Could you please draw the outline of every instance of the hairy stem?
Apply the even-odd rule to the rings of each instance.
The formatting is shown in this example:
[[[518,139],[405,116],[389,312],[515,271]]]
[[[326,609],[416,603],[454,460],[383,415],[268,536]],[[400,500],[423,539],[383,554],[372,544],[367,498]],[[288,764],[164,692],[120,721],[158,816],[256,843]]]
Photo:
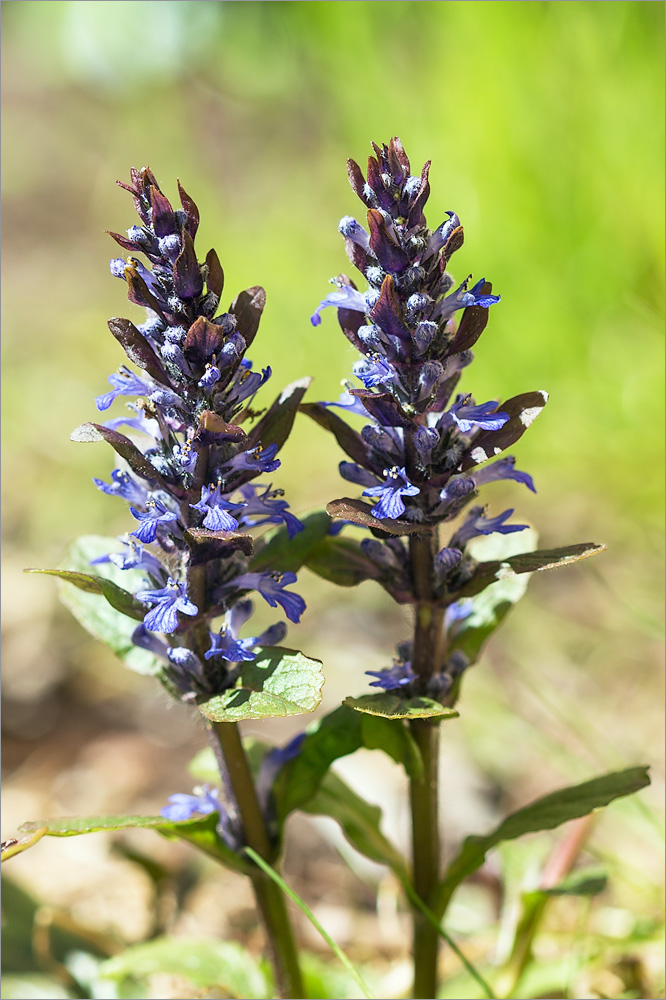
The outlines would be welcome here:
[[[257,797],[254,782],[236,723],[220,723],[211,724],[211,731],[217,738],[243,829],[246,844],[270,864],[274,864],[276,852],[271,842]],[[257,868],[251,876],[257,904],[261,912],[267,935],[279,993],[281,998],[301,998],[305,996],[293,933],[285,899],[279,887]]]

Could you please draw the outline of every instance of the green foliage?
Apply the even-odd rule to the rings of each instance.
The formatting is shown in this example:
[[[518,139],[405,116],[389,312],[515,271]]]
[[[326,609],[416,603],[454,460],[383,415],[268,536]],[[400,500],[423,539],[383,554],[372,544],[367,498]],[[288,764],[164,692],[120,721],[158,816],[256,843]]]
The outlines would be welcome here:
[[[380,827],[382,813],[380,808],[370,804],[356,794],[339,776],[329,771],[321,782],[314,796],[301,806],[304,811],[311,814],[328,816],[337,821],[349,843],[365,856],[376,862],[387,865],[402,883],[408,878],[405,862],[401,854],[381,832]]]
[[[440,718],[445,719],[454,718],[459,715],[455,710],[445,707],[433,700],[425,697],[404,698],[398,694],[388,691],[375,694],[362,696],[355,698],[349,697],[344,700],[343,704],[352,708],[356,711],[390,719]]]
[[[213,813],[207,816],[179,822],[169,821],[160,816],[116,816],[67,818],[26,822],[20,828],[21,832],[46,831],[45,835],[57,837],[66,837],[103,831],[112,831],[137,828],[155,830],[167,838],[186,840],[207,854],[236,871],[247,872],[247,867],[241,858],[228,848],[216,830],[217,814]]]
[[[215,987],[227,991],[228,995],[239,1000],[259,1000],[271,995],[272,989],[270,981],[265,971],[252,955],[238,943],[231,941],[215,941],[207,939],[165,936],[133,946],[103,963],[100,967],[100,973],[103,977],[118,981],[129,978],[141,981],[157,973],[166,973],[184,977],[200,988]]]
[[[484,836],[474,835],[466,838],[459,853],[449,865],[445,877],[435,891],[433,908],[438,915],[443,915],[452,894],[460,883],[483,864],[487,852],[499,843],[531,833],[554,828],[570,820],[584,816],[620,797],[634,793],[650,783],[646,767],[635,767],[619,772],[613,772],[580,784],[564,788],[538,799],[507,817],[495,830]]]
[[[110,562],[97,565],[95,577],[88,575],[91,559],[119,550],[119,539],[90,535],[80,537],[68,547],[63,556],[63,570],[50,571],[59,577],[58,586],[60,600],[87,631],[110,648],[130,669],[143,674],[158,674],[162,664],[153,654],[134,645],[130,639],[136,627],[136,618],[143,618],[146,609],[132,598],[130,594],[119,586],[120,582],[129,587],[143,585],[142,573],[131,570],[123,571]],[[122,607],[132,608],[135,612],[130,618]]]
[[[297,756],[283,767],[276,780],[274,791],[279,819],[283,821],[293,810],[304,807],[312,799],[333,762],[362,748],[382,750],[403,766],[408,774],[418,774],[421,767],[419,751],[408,729],[399,721],[364,716],[345,706],[341,706],[310,725]]]
[[[297,572],[307,560],[311,551],[327,535],[332,519],[323,511],[318,510],[298,517],[304,526],[303,530],[290,539],[285,525],[281,525],[264,532],[254,547],[254,554],[250,562],[250,570],[254,573],[277,567],[283,572]]]
[[[244,661],[237,686],[200,704],[200,710],[205,717],[215,722],[237,722],[250,719],[285,717],[314,711],[321,699],[321,690],[324,680],[320,661],[308,658],[303,653],[280,647],[258,648],[256,660]]]

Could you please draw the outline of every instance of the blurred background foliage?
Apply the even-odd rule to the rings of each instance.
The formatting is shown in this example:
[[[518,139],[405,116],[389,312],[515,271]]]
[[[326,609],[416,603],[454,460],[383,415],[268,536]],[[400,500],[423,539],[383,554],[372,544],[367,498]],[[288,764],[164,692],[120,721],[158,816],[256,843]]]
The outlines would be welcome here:
[[[177,175],[200,206],[199,256],[215,245],[226,272],[225,304],[249,284],[264,284],[269,300],[252,361],[274,368],[264,402],[292,379],[314,375],[311,399],[336,399],[355,358],[330,309],[316,331],[307,318],[339,271],[351,272],[336,226],[341,215],[363,212],[345,178],[348,155],[363,164],[371,143],[399,134],[416,168],[433,160],[428,218],[433,229],[454,208],[466,228],[466,244],[453,260],[454,276],[488,277],[502,296],[463,383],[480,401],[543,387],[552,394],[546,411],[516,449],[519,467],[534,474],[538,496],[499,483],[490,498],[494,513],[513,505],[539,529],[543,546],[588,539],[608,543],[608,552],[592,562],[538,580],[465,685],[460,726],[449,737],[446,762],[460,808],[446,813],[452,840],[546,787],[643,760],[656,765],[656,786],[639,803],[620,802],[600,828],[600,852],[622,862],[612,906],[659,916],[661,871],[654,815],[660,786],[663,445],[663,4],[648,2],[191,2],[45,2],[2,4],[4,296],[3,488],[7,826],[42,813],[158,808],[201,738],[194,724],[148,683],[126,673],[58,610],[51,581],[20,575],[26,565],[53,565],[74,534],[128,531],[127,511],[89,484],[114,466],[109,452],[70,444],[69,431],[95,414],[93,399],[123,358],[104,321],[111,315],[139,316],[106,264],[118,252],[103,230],[122,231],[135,222],[131,199],[113,184],[134,166],[151,165],[167,195],[174,195]],[[365,688],[362,670],[386,665],[406,622],[371,584],[355,592],[336,591],[304,572],[301,587],[310,611],[290,640],[326,663],[328,705]],[[345,493],[336,444],[302,417],[275,476],[298,513]],[[400,840],[407,826],[397,795],[389,823]],[[66,847],[56,841],[31,853],[52,859]],[[70,904],[77,890],[55,886],[53,899]],[[29,882],[34,861],[17,860],[13,869]],[[104,754],[128,765],[122,781]],[[274,724],[274,737],[288,736],[288,724]],[[390,770],[382,794],[397,785]]]

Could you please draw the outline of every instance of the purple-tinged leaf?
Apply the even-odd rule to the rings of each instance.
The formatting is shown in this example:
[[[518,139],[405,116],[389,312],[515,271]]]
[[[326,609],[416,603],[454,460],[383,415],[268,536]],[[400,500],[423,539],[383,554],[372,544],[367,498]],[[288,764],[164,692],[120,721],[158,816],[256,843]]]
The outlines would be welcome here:
[[[496,456],[516,442],[541,412],[548,400],[548,393],[544,391],[534,391],[516,396],[501,404],[501,410],[509,415],[510,419],[501,429],[493,431],[483,431],[477,436],[462,462],[460,468],[465,471]]]
[[[402,306],[396,294],[394,281],[391,275],[387,275],[382,284],[379,299],[369,314],[372,322],[378,324],[387,335],[396,337],[403,340],[410,340],[410,329],[405,325],[402,316]]]
[[[279,450],[288,438],[297,412],[302,399],[312,380],[309,376],[288,384],[261,419],[253,427],[248,436],[249,447],[254,447],[260,443],[265,447],[276,443]]]
[[[367,214],[368,227],[370,232],[370,246],[384,270],[391,272],[401,272],[409,265],[410,259],[405,252],[392,237],[389,232],[383,215],[378,210],[370,209]]]
[[[478,564],[472,577],[456,594],[456,600],[462,597],[469,597],[482,591],[490,584],[514,574],[528,573],[562,567],[596,554],[606,549],[606,545],[591,543],[580,543],[548,550],[538,550],[510,557],[505,560],[484,562]]]
[[[70,440],[79,443],[91,443],[105,440],[119,454],[138,475],[150,482],[178,496],[184,496],[185,492],[181,487],[173,484],[167,484],[162,477],[150,462],[133,443],[129,438],[119,432],[99,424],[88,422],[81,425],[71,433]]]
[[[212,248],[208,253],[205,260],[207,268],[207,276],[206,283],[208,292],[216,295],[218,299],[221,297],[224,285],[224,273],[216,251]]]
[[[396,399],[388,392],[377,393],[367,389],[352,389],[351,395],[359,397],[368,413],[384,427],[411,427],[412,423]]]
[[[329,503],[326,508],[327,513],[333,518],[337,518],[365,526],[378,531],[398,536],[416,533],[424,530],[424,525],[417,523],[405,521],[398,519],[377,519],[370,513],[372,506],[361,501],[349,498],[342,498]]]
[[[360,434],[354,430],[343,420],[328,408],[318,403],[306,403],[299,406],[300,411],[311,417],[318,424],[333,434],[338,443],[346,454],[360,465],[367,467],[370,460],[369,451]]]
[[[211,561],[223,558],[228,559],[233,551],[240,551],[247,556],[252,555],[253,545],[253,539],[248,533],[240,532],[216,532],[201,528],[190,528],[184,531],[184,537],[190,550],[190,561],[192,566],[201,565]]]
[[[368,202],[364,192],[365,180],[360,167],[352,158],[347,160],[347,168],[350,185],[358,197],[367,205]]]
[[[389,142],[388,151],[388,161],[394,180],[397,185],[402,185],[410,174],[410,162],[404,150],[401,140],[397,137],[392,137]]]
[[[445,269],[451,257],[457,250],[461,248],[464,242],[464,234],[463,227],[460,226],[452,231],[442,249],[441,262],[441,271]]]
[[[237,329],[244,339],[247,347],[251,344],[257,332],[259,324],[266,302],[266,292],[261,286],[253,286],[242,292],[235,298],[230,307],[230,312],[235,316],[237,323]]]
[[[219,415],[209,410],[205,410],[201,413],[197,430],[194,437],[206,444],[219,443],[226,440],[240,442],[245,440],[247,436],[244,430],[235,423],[228,423]]]
[[[129,287],[128,299],[133,303],[153,310],[166,322],[168,321],[160,304],[150,291],[145,282],[134,266],[128,264],[125,270],[125,279]]]
[[[177,182],[180,199],[182,207],[187,217],[188,222],[187,227],[192,240],[194,240],[199,224],[200,217],[198,208],[196,204],[183,188],[179,180]]]
[[[183,299],[193,299],[200,295],[203,289],[203,280],[200,266],[197,261],[192,238],[187,230],[183,227],[182,234],[183,248],[176,260],[173,267],[174,288],[177,295]]]
[[[408,215],[407,225],[409,229],[422,223],[423,209],[428,199],[430,192],[430,188],[428,178],[431,161],[427,161],[422,168],[421,183],[418,194],[413,202]]]
[[[169,201],[161,192],[155,183],[150,189],[150,198],[152,210],[152,227],[157,237],[160,238],[174,234],[178,228],[173,209]]]
[[[372,156],[368,158],[367,178],[367,182],[369,186],[373,191],[376,197],[378,205],[389,213],[393,207],[393,201],[390,194],[386,190],[381,175],[381,171],[377,160]]]
[[[224,333],[221,326],[212,322],[200,315],[189,328],[183,347],[183,352],[187,361],[197,369],[202,369],[212,355],[217,353],[223,346],[225,339]]]
[[[110,231],[104,231],[110,236],[124,249],[133,254],[137,252],[137,247],[135,243],[130,240],[127,236]]]
[[[111,332],[121,345],[132,362],[147,372],[152,378],[171,389],[172,385],[170,380],[154,350],[145,338],[129,319],[116,317],[108,320],[108,326]]]
[[[488,322],[489,316],[489,309],[481,306],[470,306],[464,310],[455,336],[447,351],[448,356],[454,355],[471,348],[482,334]],[[482,294],[490,294],[492,290],[492,285],[489,281],[484,283]]]

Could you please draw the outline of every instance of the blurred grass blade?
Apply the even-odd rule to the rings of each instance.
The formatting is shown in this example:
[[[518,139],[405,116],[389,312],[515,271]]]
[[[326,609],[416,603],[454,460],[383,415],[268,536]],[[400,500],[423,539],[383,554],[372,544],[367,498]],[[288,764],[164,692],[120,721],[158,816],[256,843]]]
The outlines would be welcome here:
[[[482,976],[467,958],[445,929],[441,925],[434,914],[423,902],[409,881],[404,881],[403,886],[410,901],[424,916],[451,948],[459,959],[467,971],[482,989],[488,1000],[496,1000],[496,995]]]
[[[353,977],[367,1000],[375,1000],[374,994],[370,991],[367,985],[359,973],[343,951],[324,929],[305,902],[287,884],[275,870],[250,847],[245,847],[244,851],[264,872],[270,878],[276,883],[285,894],[289,898],[297,905],[323,938],[340,961]]]

